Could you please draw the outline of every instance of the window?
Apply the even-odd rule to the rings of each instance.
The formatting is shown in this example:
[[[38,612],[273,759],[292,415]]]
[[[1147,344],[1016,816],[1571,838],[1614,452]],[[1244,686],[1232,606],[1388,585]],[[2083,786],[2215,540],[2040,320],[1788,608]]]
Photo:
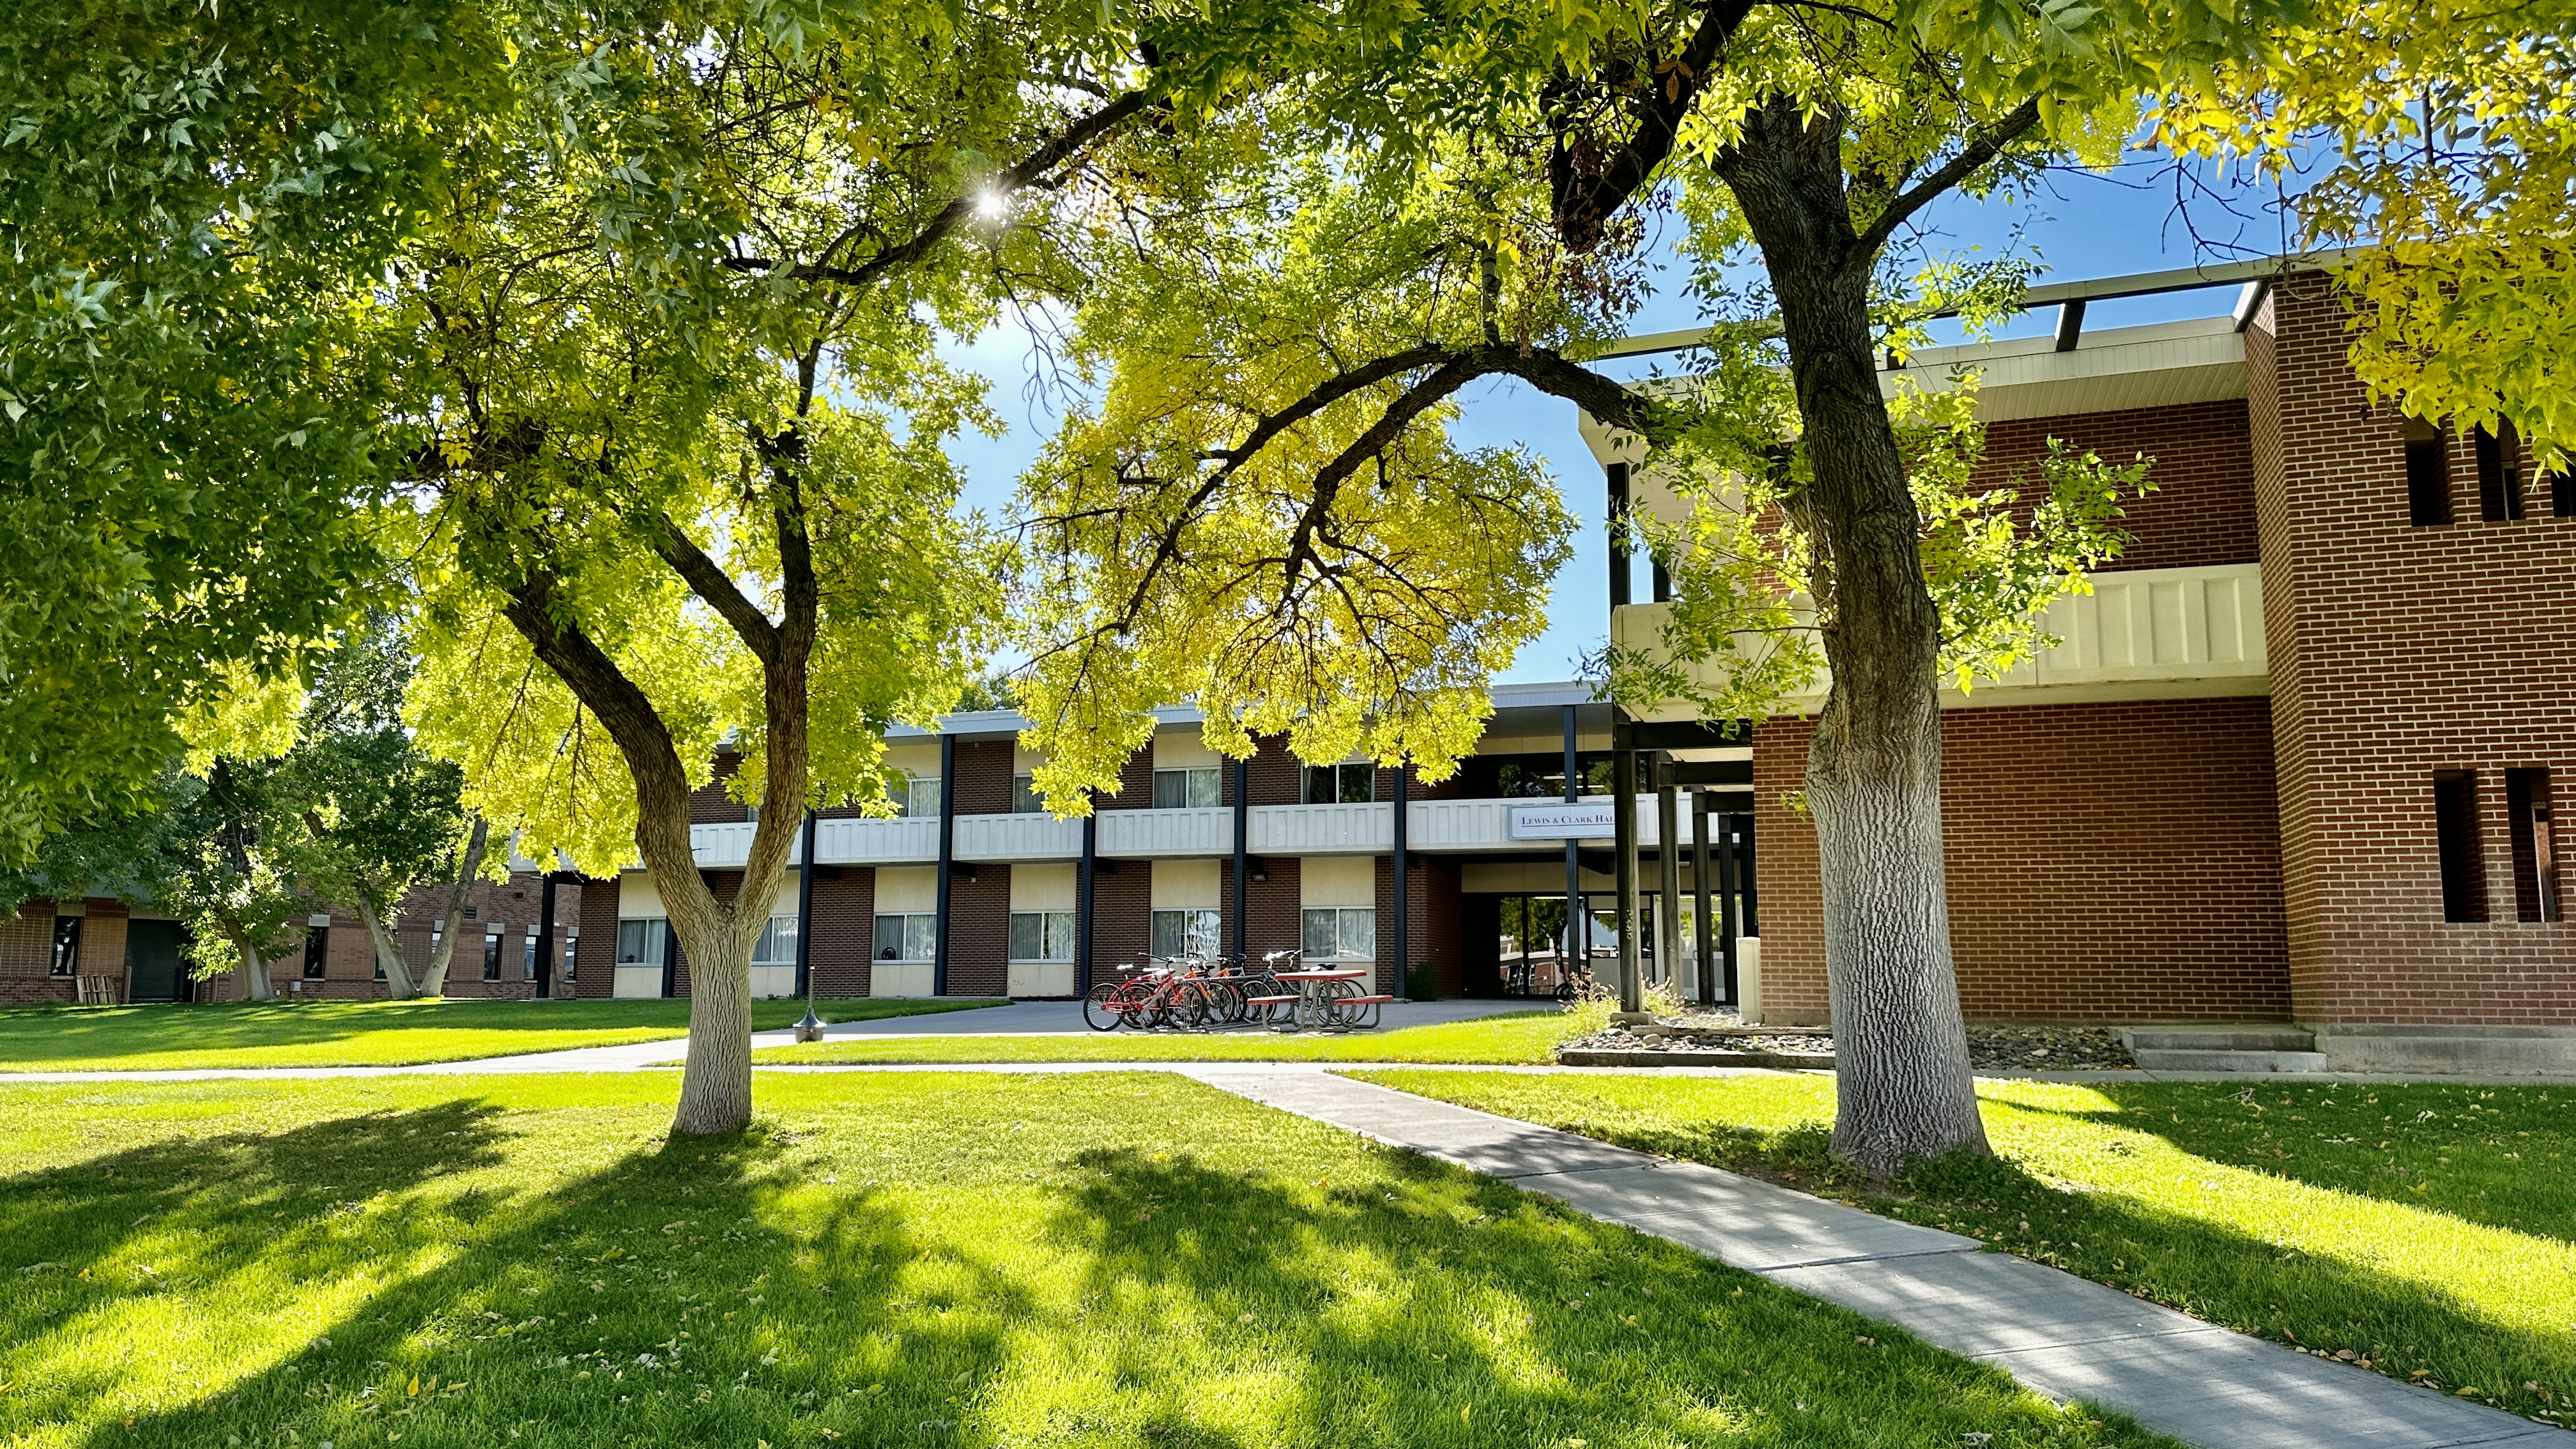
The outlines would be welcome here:
[[[2473,431],[2473,447],[2479,481],[2481,519],[2488,522],[2514,521],[2523,517],[2523,501],[2520,493],[2519,436],[2510,421],[2499,420],[2499,432],[2492,434],[2482,427]]]
[[[302,975],[308,979],[318,979],[324,977],[328,951],[329,929],[327,925],[309,927],[305,936]]]
[[[1016,962],[1070,962],[1076,958],[1076,913],[1071,911],[1013,912],[1009,921],[1009,959]]]
[[[931,961],[936,959],[937,917],[933,912],[907,914],[880,914],[875,917],[874,957],[882,961]]]
[[[1376,911],[1372,908],[1313,908],[1303,911],[1303,946],[1308,961],[1374,961],[1376,953]]]
[[[2414,526],[2440,526],[2452,523],[2447,464],[2446,437],[2441,427],[2412,417],[2404,423],[2406,473],[2408,489],[2410,523]]]
[[[1043,799],[1035,789],[1032,774],[1015,774],[1012,778],[1012,813],[1042,813],[1046,809]]]
[[[561,980],[572,981],[575,977],[578,949],[578,926],[567,928],[562,949],[562,959]]]
[[[1150,954],[1157,957],[1215,954],[1221,947],[1221,933],[1218,911],[1210,910],[1154,910],[1150,918]]]
[[[1303,802],[1309,804],[1342,803],[1367,803],[1375,798],[1375,766],[1367,761],[1323,766],[1307,766],[1304,770]]]
[[[1221,770],[1215,767],[1180,769],[1158,769],[1153,772],[1153,809],[1205,808],[1222,805]]]
[[[503,937],[496,931],[485,935],[482,979],[486,981],[499,981],[500,977]]]
[[[2512,849],[2517,920],[2528,922],[2552,922],[2564,919],[2554,840],[2549,772],[2545,769],[2515,769],[2505,771]]]
[[[443,927],[439,924],[434,923],[431,928],[429,942],[432,959],[435,959],[443,937]],[[375,975],[376,979],[384,979],[382,964],[379,960]]]
[[[768,921],[755,945],[752,960],[753,965],[790,966],[795,965],[798,945],[798,918],[793,915],[773,915]]]
[[[54,925],[51,960],[51,975],[58,977],[70,977],[76,975],[79,943],[83,918],[79,916],[56,916]]]
[[[2552,502],[2552,514],[2558,517],[2576,517],[2576,472],[2563,467],[2547,475]]]
[[[658,967],[664,965],[668,925],[667,918],[633,918],[619,920],[618,927],[616,960],[619,965],[642,965]]]
[[[538,937],[532,933],[525,937],[523,955],[523,980],[532,981],[537,980],[537,966],[539,943]]]
[[[936,817],[941,811],[943,783],[940,779],[908,776],[890,792],[897,807],[898,815],[906,817]]]
[[[2444,916],[2447,922],[2482,922],[2488,918],[2480,839],[2476,777],[2471,771],[2443,771],[2435,774],[2434,786],[2437,838]]]

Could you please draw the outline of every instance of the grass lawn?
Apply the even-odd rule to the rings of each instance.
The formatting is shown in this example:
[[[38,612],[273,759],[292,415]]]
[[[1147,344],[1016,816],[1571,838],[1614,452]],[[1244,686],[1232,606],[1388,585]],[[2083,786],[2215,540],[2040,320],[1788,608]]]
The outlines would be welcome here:
[[[1552,1062],[1555,1043],[1591,1028],[1589,1019],[1560,1009],[1344,1035],[1326,1035],[1242,1029],[1203,1033],[1117,1031],[1076,1036],[963,1036],[827,1042],[760,1049],[754,1059],[762,1065],[833,1062],[946,1063],[1289,1061],[1515,1064]]]
[[[686,1036],[689,1004],[686,1000],[582,1000],[514,1001],[416,1000],[16,1009],[0,1011],[0,1072],[79,1070],[147,1070],[407,1064],[462,1060],[577,1047],[602,1046]],[[884,999],[823,1001],[819,1012],[833,1022],[1000,1005],[1002,1001]],[[765,1000],[752,1004],[756,1028],[784,1028],[803,1016],[802,1000]]]
[[[1930,1163],[1887,1195],[1836,1171],[1825,1154],[1835,1086],[1827,1076],[1689,1078],[1392,1072],[1367,1074],[1388,1085],[1677,1157],[1752,1170],[1895,1217],[1971,1233],[2004,1248],[2218,1322],[2313,1350],[2347,1351],[2379,1371],[2566,1424],[2576,1384],[2576,1088],[2542,1085],[2510,1087],[2184,1083],[2081,1086],[1987,1080],[1978,1085],[1997,1161]]]
[[[674,1084],[665,1076],[0,1086],[0,1442],[26,1449],[84,1446],[486,1446],[820,1445],[1347,1446],[2066,1446],[2167,1444],[2116,1417],[2049,1405],[2000,1374],[1707,1260],[1466,1173],[1162,1074],[1029,1079],[923,1074],[762,1079],[758,1127],[738,1139],[661,1141]]]

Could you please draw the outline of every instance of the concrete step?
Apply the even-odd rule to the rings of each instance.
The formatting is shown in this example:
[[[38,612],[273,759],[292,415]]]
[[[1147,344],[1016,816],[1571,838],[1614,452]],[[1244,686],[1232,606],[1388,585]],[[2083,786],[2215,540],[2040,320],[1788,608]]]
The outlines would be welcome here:
[[[2313,1032],[2305,1028],[2284,1023],[2170,1025],[2121,1028],[2120,1035],[2132,1051],[2275,1052],[2307,1053],[2317,1050]]]
[[[2329,1069],[2325,1053],[2313,1051],[2166,1049],[2132,1047],[2132,1056],[2141,1070],[2267,1073],[2323,1071]]]

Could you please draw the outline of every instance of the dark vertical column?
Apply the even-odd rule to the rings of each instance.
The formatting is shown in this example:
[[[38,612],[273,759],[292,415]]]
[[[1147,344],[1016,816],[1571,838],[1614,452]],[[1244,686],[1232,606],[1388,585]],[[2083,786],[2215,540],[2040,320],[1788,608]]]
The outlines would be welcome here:
[[[1741,877],[1742,905],[1742,934],[1759,938],[1761,931],[1758,922],[1758,899],[1755,868],[1757,852],[1754,815],[1749,812],[1740,817],[1742,837],[1738,863]]]
[[[1408,827],[1408,798],[1411,768],[1407,761],[1395,770],[1392,845],[1393,883],[1393,920],[1397,977],[1395,994],[1410,997],[1409,882]]]
[[[1578,841],[1569,837],[1564,843],[1564,857],[1567,905],[1565,954],[1560,971],[1560,978],[1578,961],[1588,962],[1589,925],[1583,912]],[[1569,805],[1579,800],[1577,732],[1577,705],[1563,706],[1564,799]]]
[[[1720,946],[1722,957],[1723,1004],[1731,1007],[1739,1004],[1737,939],[1739,935],[1737,860],[1735,845],[1735,817],[1722,815],[1718,818],[1718,881],[1720,893]]]
[[[796,960],[795,995],[811,995],[812,983],[811,959],[814,883],[816,870],[817,832],[817,815],[809,809],[803,821],[800,845],[800,871]]]
[[[1613,794],[1616,900],[1620,1002],[1622,1012],[1632,1014],[1642,1011],[1642,990],[1639,927],[1640,906],[1638,872],[1638,833],[1636,824],[1637,758],[1626,719],[1613,705]]]
[[[1248,954],[1246,930],[1248,878],[1248,796],[1249,758],[1233,762],[1233,811],[1232,894],[1229,924],[1231,954]]]
[[[1705,791],[1693,791],[1692,842],[1696,992],[1700,1005],[1715,1006],[1719,1001],[1718,965],[1713,946],[1709,837],[1710,798]]]
[[[937,845],[933,995],[947,995],[952,910],[953,854],[956,801],[955,737],[943,731],[940,742],[940,766],[942,785]]]
[[[676,996],[676,979],[679,956],[679,949],[675,927],[671,926],[666,914],[666,923],[661,994],[666,1000]]]
[[[1671,578],[1668,568],[1661,558],[1652,559],[1651,575],[1652,601],[1659,604],[1671,601]]]
[[[1658,757],[1653,769],[1657,794],[1659,893],[1657,908],[1657,976],[1660,981],[1681,990],[1678,981],[1681,956],[1680,905],[1680,837],[1677,794],[1671,759]]]
[[[1630,466],[1624,462],[1607,465],[1607,500],[1606,521],[1609,550],[1609,604],[1613,609],[1632,602],[1631,553],[1625,525],[1630,505]]]
[[[1087,994],[1091,985],[1096,924],[1095,893],[1098,797],[1096,792],[1087,792],[1087,799],[1092,809],[1081,820],[1081,849],[1077,873],[1077,995]]]
[[[556,927],[557,891],[557,872],[547,870],[541,878],[539,937],[536,954],[535,996],[542,999],[551,997],[556,955],[554,944]]]

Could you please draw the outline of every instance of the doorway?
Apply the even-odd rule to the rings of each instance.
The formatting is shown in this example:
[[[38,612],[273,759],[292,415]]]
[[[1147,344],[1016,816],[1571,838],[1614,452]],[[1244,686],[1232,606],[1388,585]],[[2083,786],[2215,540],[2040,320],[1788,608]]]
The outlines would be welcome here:
[[[127,924],[128,1002],[172,1002],[185,999],[187,982],[182,960],[187,937],[181,923],[172,920],[130,919]]]

